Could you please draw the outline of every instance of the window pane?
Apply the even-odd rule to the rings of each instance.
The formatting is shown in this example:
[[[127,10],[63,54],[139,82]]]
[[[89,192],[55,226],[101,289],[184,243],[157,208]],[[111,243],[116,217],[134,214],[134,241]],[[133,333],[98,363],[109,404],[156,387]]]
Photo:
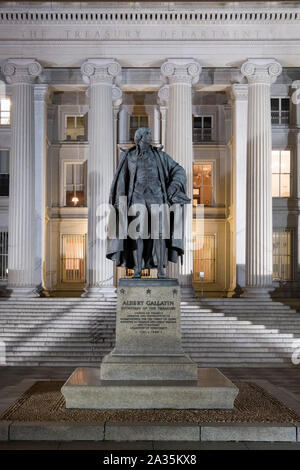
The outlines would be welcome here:
[[[75,116],[67,116],[67,129],[75,129]]]
[[[75,172],[76,176],[75,179],[76,185],[84,184],[83,183],[84,171],[83,164],[76,164]]]
[[[211,117],[205,116],[204,117],[204,128],[211,128],[212,126],[212,121]]]
[[[281,99],[281,110],[285,111],[289,111],[290,103],[290,102],[289,98],[285,98]]]
[[[69,185],[74,183],[73,174],[73,164],[67,164],[66,167],[66,184]]]
[[[211,187],[207,187],[205,186],[201,189],[203,189],[203,199],[202,203],[205,205],[211,205]]]
[[[0,150],[0,173],[9,173],[9,150],[2,150],[4,149]]]
[[[215,235],[196,235],[193,240],[194,247],[193,260],[193,276],[194,280],[201,281],[200,272],[204,272],[204,281],[209,282],[215,282]]]
[[[140,126],[143,127],[148,127],[148,116],[141,116],[140,119]]]
[[[272,152],[272,173],[279,173],[280,171],[280,151],[274,150]]]
[[[279,174],[272,174],[272,197],[280,197],[279,184]]]
[[[292,247],[292,242],[293,232],[290,230],[281,230],[273,232],[273,280],[282,280],[286,281],[293,280]]]
[[[194,128],[201,128],[202,126],[202,118],[198,116],[194,116]]]
[[[133,128],[137,128],[138,126],[138,117],[136,116],[130,116],[130,127]]]
[[[281,184],[280,193],[280,197],[290,197],[290,175],[288,174],[283,174],[285,175],[281,175]]]
[[[9,195],[9,175],[7,174],[0,174],[0,196],[4,197],[8,197]]]
[[[77,116],[76,123],[76,127],[79,128],[84,128],[84,116]]]
[[[205,185],[212,184],[212,166],[210,165],[203,165],[203,182]]]
[[[271,108],[272,112],[274,109],[274,111],[279,110],[279,99],[277,98],[271,98]]]
[[[281,172],[284,173],[290,173],[290,151],[281,151]]]

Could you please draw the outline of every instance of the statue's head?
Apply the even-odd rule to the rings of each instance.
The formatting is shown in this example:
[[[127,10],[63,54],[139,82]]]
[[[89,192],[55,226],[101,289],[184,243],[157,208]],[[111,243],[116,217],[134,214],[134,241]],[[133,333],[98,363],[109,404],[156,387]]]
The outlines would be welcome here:
[[[134,139],[136,145],[145,144],[151,144],[152,140],[151,130],[147,127],[141,127],[135,132]]]

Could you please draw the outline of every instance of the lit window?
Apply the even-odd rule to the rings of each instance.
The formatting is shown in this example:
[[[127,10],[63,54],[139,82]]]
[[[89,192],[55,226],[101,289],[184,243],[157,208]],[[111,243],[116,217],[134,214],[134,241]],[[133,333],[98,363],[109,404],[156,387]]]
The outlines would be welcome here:
[[[273,235],[273,280],[291,281],[294,279],[293,258],[293,238],[294,232],[291,230],[274,230]]]
[[[66,116],[66,120],[65,139],[68,141],[86,141],[87,139],[87,131],[86,133],[87,125],[87,114],[85,115],[72,115]]]
[[[210,116],[193,116],[193,142],[197,143],[200,142],[211,141],[212,139],[212,117]]]
[[[86,235],[71,235],[62,235],[62,248],[61,271],[61,280],[64,282],[85,282],[85,271]]]
[[[195,163],[193,167],[193,205],[196,206],[200,204],[203,204],[208,206],[212,205],[212,190],[213,186],[212,169],[212,164],[201,164]]]
[[[140,127],[148,127],[148,116],[146,115],[131,115],[130,118],[130,122],[129,137],[130,141],[134,141],[134,137],[136,130]]]
[[[86,176],[86,164],[81,162],[82,163],[66,163],[65,170],[65,187],[64,196],[65,194],[64,203],[65,206],[71,206],[76,207],[81,206],[86,206],[85,186]]]
[[[198,235],[196,234],[193,238],[193,281],[215,282],[215,275],[216,253],[216,245],[215,235]]]
[[[290,197],[291,193],[290,183],[291,177],[291,158],[290,151],[288,150],[281,151],[277,150],[272,150],[272,197]]]
[[[0,125],[10,125],[11,121],[11,100],[8,98],[1,98],[0,101]]]
[[[272,125],[287,125],[289,124],[290,116],[290,102],[289,98],[284,98],[278,97],[280,98],[271,98],[271,119]]]
[[[8,276],[8,231],[6,230],[0,230],[0,280],[6,280]]]
[[[8,197],[9,195],[9,150],[5,149],[0,149],[0,196],[3,196]]]

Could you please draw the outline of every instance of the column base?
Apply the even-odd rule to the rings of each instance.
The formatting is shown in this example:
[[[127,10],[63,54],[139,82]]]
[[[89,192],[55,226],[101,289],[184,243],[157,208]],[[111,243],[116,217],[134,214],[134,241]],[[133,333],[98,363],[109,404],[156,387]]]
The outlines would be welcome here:
[[[40,293],[37,287],[11,287],[8,285],[5,290],[5,297],[12,298],[24,298],[22,297],[31,298],[38,298],[40,297]]]
[[[268,287],[256,287],[246,286],[244,290],[244,292],[241,296],[241,297],[252,298],[260,298],[258,299],[266,298],[266,299],[270,298],[270,295],[273,290],[272,286]]]
[[[81,297],[88,298],[116,298],[116,288],[112,286],[109,286],[105,287],[87,287],[85,288],[83,293],[82,293]]]

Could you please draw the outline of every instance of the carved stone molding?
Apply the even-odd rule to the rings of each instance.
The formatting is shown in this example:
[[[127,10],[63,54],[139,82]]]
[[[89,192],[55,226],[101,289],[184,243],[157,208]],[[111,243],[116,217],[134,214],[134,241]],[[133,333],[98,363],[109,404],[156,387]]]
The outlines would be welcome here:
[[[121,67],[119,63],[114,59],[89,59],[81,65],[81,70],[84,82],[92,85],[99,84],[113,84],[116,78],[121,72]]]
[[[114,85],[112,88],[112,99],[114,107],[118,107],[121,105],[122,101],[122,90],[118,87]]]
[[[33,84],[36,80],[42,73],[43,69],[40,63],[33,59],[8,59],[2,67],[2,72],[5,77],[7,83],[12,84],[26,83]]]
[[[257,84],[255,83],[264,84],[271,84],[275,82],[277,78],[282,72],[282,66],[274,59],[249,59],[241,66],[241,72],[248,80],[249,84]]]
[[[50,87],[46,84],[36,84],[34,88],[34,97],[35,101],[45,101],[45,103],[48,99],[50,94]]]
[[[192,59],[169,59],[161,65],[161,71],[162,75],[170,84],[175,83],[180,83],[195,84],[199,80],[199,76],[201,72],[201,68],[200,64],[191,58]]]
[[[231,88],[230,96],[232,100],[236,100],[247,101],[248,99],[248,85],[246,84],[233,84]]]
[[[157,100],[159,105],[162,106],[167,106],[167,104],[169,97],[169,87],[168,85],[164,85],[164,86],[160,88],[158,92],[158,96]]]

